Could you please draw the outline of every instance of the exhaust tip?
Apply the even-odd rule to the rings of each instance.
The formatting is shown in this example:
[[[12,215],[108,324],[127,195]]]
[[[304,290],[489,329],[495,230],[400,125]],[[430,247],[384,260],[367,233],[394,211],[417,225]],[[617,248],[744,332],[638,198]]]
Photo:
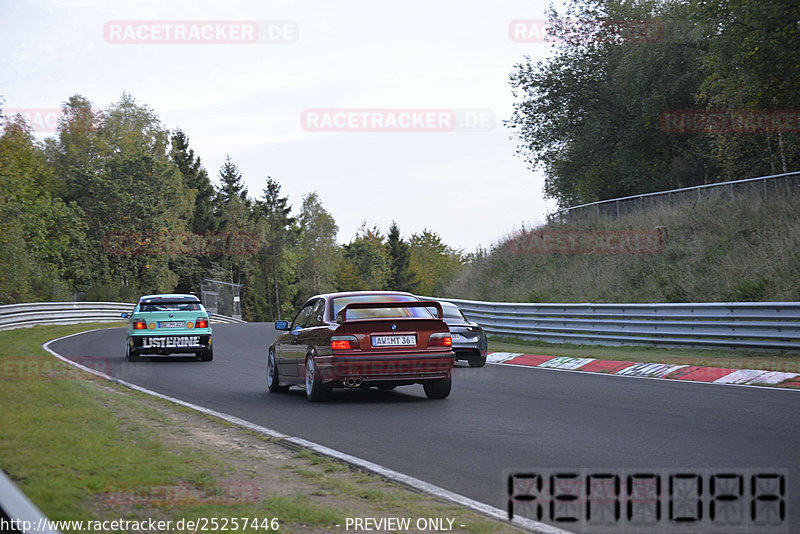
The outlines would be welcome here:
[[[354,388],[358,387],[362,384],[362,380],[361,378],[353,377],[348,377],[343,380],[343,385],[346,387],[350,388]]]

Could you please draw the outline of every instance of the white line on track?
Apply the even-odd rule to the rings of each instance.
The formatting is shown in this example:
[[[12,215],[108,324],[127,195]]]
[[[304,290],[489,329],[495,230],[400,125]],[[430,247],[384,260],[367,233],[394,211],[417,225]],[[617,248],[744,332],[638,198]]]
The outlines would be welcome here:
[[[372,472],[384,478],[444,500],[449,501],[497,520],[508,523],[507,512],[418,479],[351,455],[337,451],[304,439],[290,436],[231,415],[220,412],[166,395],[157,392],[120,379],[82,365],[58,354],[49,347],[50,343],[102,329],[93,329],[50,340],[42,344],[42,348],[57,358],[72,366],[123,386],[206,414],[258,433],[311,450],[319,454],[337,459],[364,470]],[[517,527],[539,534],[573,534],[568,531],[539,522],[516,516],[510,523]]]

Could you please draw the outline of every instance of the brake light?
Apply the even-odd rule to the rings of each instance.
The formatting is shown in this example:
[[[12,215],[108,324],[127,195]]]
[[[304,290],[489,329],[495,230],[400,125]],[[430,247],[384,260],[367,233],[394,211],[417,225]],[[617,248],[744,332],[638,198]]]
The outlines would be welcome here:
[[[432,333],[429,338],[428,346],[439,346],[448,347],[452,346],[452,338],[450,333]]]
[[[138,319],[134,321],[134,327],[133,325],[134,330],[143,330],[147,329],[147,327],[145,321]]]
[[[209,324],[207,318],[198,318],[195,323],[195,327],[198,328],[208,328]]]
[[[331,346],[332,350],[344,350],[359,349],[360,347],[357,338],[354,336],[331,336]]]

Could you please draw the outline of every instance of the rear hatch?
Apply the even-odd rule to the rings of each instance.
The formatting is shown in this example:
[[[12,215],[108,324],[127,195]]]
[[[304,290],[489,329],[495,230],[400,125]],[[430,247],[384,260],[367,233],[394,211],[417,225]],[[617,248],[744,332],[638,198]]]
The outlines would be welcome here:
[[[335,331],[335,335],[354,335],[358,341],[359,349],[363,351],[373,351],[390,353],[403,352],[413,352],[424,350],[446,351],[450,350],[449,346],[430,346],[432,333],[449,333],[449,331],[441,321],[433,319],[399,319],[385,319],[357,320],[341,324]]]
[[[134,330],[135,334],[155,333],[164,334],[182,332],[193,332],[199,330],[207,333],[210,327],[208,320],[208,316],[203,310],[191,310],[181,311],[176,310],[172,311],[157,311],[139,312],[134,314],[132,321],[135,324],[137,320],[144,321],[147,325],[147,330]],[[198,319],[204,319],[207,326],[200,328],[197,327]]]

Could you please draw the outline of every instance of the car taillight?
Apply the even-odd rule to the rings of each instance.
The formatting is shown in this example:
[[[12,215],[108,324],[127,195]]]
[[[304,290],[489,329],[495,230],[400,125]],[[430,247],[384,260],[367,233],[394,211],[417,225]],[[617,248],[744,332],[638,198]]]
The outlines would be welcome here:
[[[448,347],[452,346],[452,338],[450,333],[432,333],[429,338],[428,346],[443,346]]]
[[[198,328],[208,328],[209,324],[208,323],[208,319],[206,318],[198,318],[195,323],[195,327]]]
[[[360,347],[357,338],[354,336],[331,336],[331,346],[332,350],[342,350],[359,349]]]
[[[147,326],[145,321],[138,319],[134,321],[134,327],[133,325],[134,330],[143,330],[147,329]]]

